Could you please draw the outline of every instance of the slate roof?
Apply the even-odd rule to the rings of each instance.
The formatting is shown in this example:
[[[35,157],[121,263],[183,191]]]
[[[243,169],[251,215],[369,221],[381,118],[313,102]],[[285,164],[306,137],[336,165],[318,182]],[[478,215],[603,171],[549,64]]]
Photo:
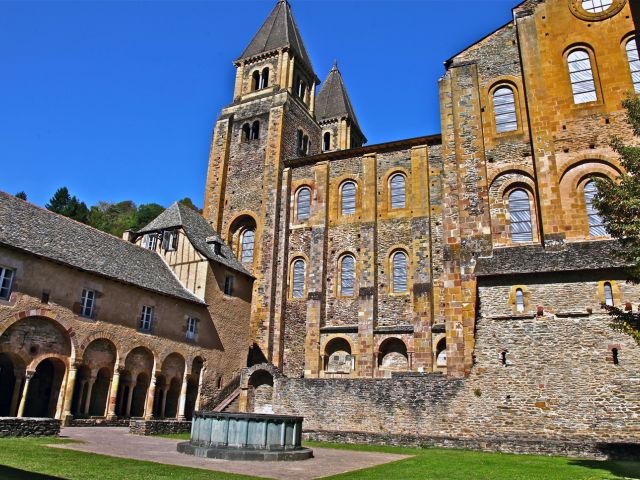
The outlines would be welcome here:
[[[237,60],[246,59],[282,48],[288,47],[311,72],[313,72],[312,64],[292,14],[291,8],[286,0],[279,0],[263,24],[244,51]]]
[[[556,251],[546,250],[538,245],[498,248],[494,249],[492,257],[481,257],[477,259],[475,275],[479,277],[516,274],[607,269],[612,268],[624,268],[627,264],[615,254],[619,247],[619,243],[614,240],[604,240],[567,243],[564,250]]]
[[[341,75],[336,63],[334,65],[323,84],[316,98],[315,107],[315,111],[318,122],[330,119],[348,117],[360,130],[360,127]]]
[[[182,228],[195,249],[208,259],[219,263],[248,276],[252,276],[235,256],[230,248],[204,217],[194,210],[176,202],[138,232],[139,235],[152,232],[175,228]],[[220,255],[216,254],[211,243],[207,242],[207,238],[221,244]]]
[[[109,234],[41,208],[0,191],[0,245],[17,249],[40,257],[94,274],[158,293],[204,305],[204,302],[184,287],[161,257],[156,253]]]

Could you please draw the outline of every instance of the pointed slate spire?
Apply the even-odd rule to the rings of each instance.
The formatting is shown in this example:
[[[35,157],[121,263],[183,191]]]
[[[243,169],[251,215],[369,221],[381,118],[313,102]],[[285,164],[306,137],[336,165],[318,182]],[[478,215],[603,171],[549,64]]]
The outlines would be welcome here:
[[[286,0],[279,0],[257,33],[246,48],[238,60],[247,59],[265,53],[277,50],[285,47],[289,48],[310,71],[313,72],[312,65],[308,54],[305,48],[289,4]]]
[[[316,117],[319,122],[332,119],[346,118],[361,131],[357,118],[349,97],[336,61],[334,61],[334,64],[326,79],[323,83],[319,93],[316,99],[315,108]]]

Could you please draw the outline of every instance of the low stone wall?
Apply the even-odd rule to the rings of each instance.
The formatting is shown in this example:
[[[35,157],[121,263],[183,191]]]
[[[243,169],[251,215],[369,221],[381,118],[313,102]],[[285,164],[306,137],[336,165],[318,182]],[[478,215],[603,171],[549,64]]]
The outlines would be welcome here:
[[[95,427],[99,426],[108,427],[128,427],[131,421],[128,419],[116,419],[110,420],[102,418],[92,418],[88,419],[74,419],[70,420],[66,426],[77,427]]]
[[[449,448],[518,454],[555,455],[560,456],[601,459],[637,460],[640,456],[640,443],[594,443],[592,439],[586,439],[582,441],[555,441],[547,439],[523,438],[483,438],[467,439],[447,437],[432,437],[412,435],[377,434],[364,432],[336,431],[303,431],[303,437],[305,441],[316,441],[338,443],[403,446],[423,448]]]
[[[129,424],[129,432],[132,434],[145,436],[167,434],[190,433],[192,421],[164,420],[131,420]]]
[[[60,432],[61,424],[60,420],[48,418],[27,418],[5,417],[0,417],[0,437],[15,437],[36,436],[40,437],[51,436],[58,436]]]

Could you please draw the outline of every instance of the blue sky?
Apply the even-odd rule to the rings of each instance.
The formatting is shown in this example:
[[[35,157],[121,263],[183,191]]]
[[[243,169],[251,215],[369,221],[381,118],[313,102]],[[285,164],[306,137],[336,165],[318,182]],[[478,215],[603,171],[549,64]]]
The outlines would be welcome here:
[[[276,0],[145,1],[80,1],[70,2],[21,0],[16,2],[0,1],[0,189],[14,194],[24,189],[32,202],[43,205],[61,185],[89,204],[130,199],[138,203],[156,202],[165,205],[189,195],[201,207],[211,132],[219,110],[231,100],[234,76],[233,60],[240,54],[273,7]],[[289,0],[318,77],[323,80],[336,58],[364,132],[370,144],[440,132],[437,82],[446,59],[508,21],[517,0]]]

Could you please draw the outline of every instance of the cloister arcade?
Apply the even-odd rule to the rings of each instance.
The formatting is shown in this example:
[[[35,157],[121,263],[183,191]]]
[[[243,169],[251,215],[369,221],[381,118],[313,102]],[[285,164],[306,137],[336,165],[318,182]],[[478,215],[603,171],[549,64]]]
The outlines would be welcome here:
[[[43,310],[29,316],[20,313],[0,327],[0,416],[37,417],[48,417],[66,420],[73,418],[164,418],[189,419],[198,406],[205,362],[201,356],[176,351],[156,352],[149,346],[142,345],[126,348],[112,335],[106,332],[93,334],[80,344],[72,328],[61,324],[53,313]]]

